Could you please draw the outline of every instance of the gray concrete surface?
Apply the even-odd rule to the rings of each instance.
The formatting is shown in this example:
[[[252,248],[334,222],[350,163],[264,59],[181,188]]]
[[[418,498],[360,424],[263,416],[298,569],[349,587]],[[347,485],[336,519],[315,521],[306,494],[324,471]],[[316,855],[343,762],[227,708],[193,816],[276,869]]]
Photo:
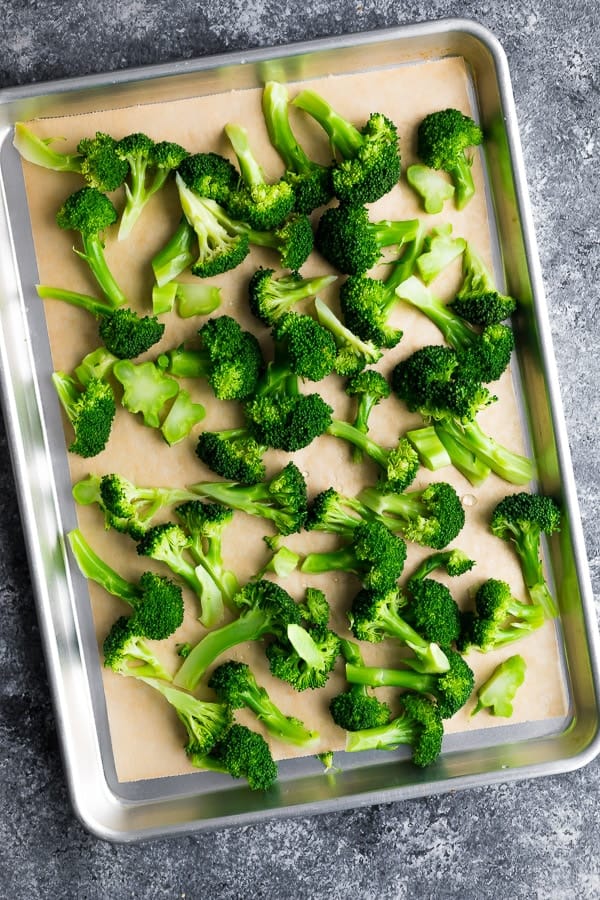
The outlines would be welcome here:
[[[66,792],[19,523],[5,433],[0,428],[0,488],[3,499],[0,538],[0,898],[26,898],[195,898],[266,898],[393,900],[439,898],[574,898],[600,897],[600,762],[594,762],[577,773],[317,817],[287,820],[136,846],[115,846],[90,837],[73,817]],[[484,2],[360,0],[263,0],[166,3],[162,0],[105,0],[103,4],[5,0],[0,18],[0,87],[204,55],[215,52],[289,42],[449,16],[471,17],[491,29],[503,44],[510,64],[568,428],[596,600],[600,597],[600,550],[598,456],[599,382],[598,372],[600,248],[598,160],[600,152],[600,6],[593,0],[536,0]]]

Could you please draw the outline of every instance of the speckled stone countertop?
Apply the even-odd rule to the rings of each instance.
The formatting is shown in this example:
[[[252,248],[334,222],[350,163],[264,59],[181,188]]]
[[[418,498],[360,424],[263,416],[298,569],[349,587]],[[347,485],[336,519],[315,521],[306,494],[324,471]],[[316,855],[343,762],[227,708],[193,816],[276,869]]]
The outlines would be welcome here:
[[[0,426],[0,484],[4,500],[0,536],[0,898],[174,898],[328,898],[376,900],[443,898],[598,898],[600,894],[600,761],[570,774],[313,817],[280,821],[131,846],[106,844],[85,832],[71,812],[60,760],[5,435]],[[471,18],[488,27],[502,41],[510,66],[575,473],[596,600],[600,597],[600,483],[598,479],[600,249],[598,157],[600,153],[600,6],[593,0],[535,0],[484,2],[360,0],[285,0],[236,0],[195,3],[190,1],[106,0],[102,4],[40,0],[4,0],[0,28],[0,88],[248,48],[381,28],[450,16]]]

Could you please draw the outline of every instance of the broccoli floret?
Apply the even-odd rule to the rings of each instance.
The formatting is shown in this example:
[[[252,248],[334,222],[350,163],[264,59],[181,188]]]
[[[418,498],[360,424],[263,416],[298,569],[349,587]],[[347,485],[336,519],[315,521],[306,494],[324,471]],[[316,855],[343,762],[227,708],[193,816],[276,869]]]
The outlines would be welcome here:
[[[180,347],[166,351],[158,357],[157,363],[162,370],[177,377],[204,378],[208,381],[216,397],[223,400],[243,399],[255,393],[260,373],[265,367],[258,339],[250,332],[244,331],[235,319],[226,314],[207,320],[198,331],[201,346],[197,348]]]
[[[182,211],[195,233],[198,244],[198,256],[191,266],[192,273],[200,277],[212,277],[237,267],[249,253],[248,236],[235,228],[233,222],[215,201],[199,196],[187,187],[181,176],[177,174],[175,179],[177,184]]]
[[[369,510],[355,498],[344,496],[333,488],[328,488],[315,496],[310,504],[304,526],[306,530],[311,530],[323,531],[340,535],[347,538],[351,538],[357,526],[371,518]]]
[[[348,377],[358,373],[366,366],[378,362],[383,352],[370,341],[362,340],[340,321],[330,308],[326,306],[320,298],[315,298],[315,309],[317,318],[321,325],[329,330],[335,341],[338,349],[334,367],[335,372],[340,375]]]
[[[230,192],[224,203],[227,210],[232,217],[245,222],[253,228],[260,230],[269,230],[281,224],[295,206],[295,195],[292,187],[286,180],[280,180],[271,184],[266,181],[265,174],[250,147],[247,130],[240,125],[228,124],[225,128],[225,132],[231,144],[239,165],[241,176],[235,189]]]
[[[230,660],[218,666],[212,673],[208,684],[215,692],[218,699],[232,709],[249,708],[264,725],[270,734],[283,741],[307,748],[318,739],[318,732],[310,731],[298,718],[285,715],[270,698],[266,689],[258,683],[254,674],[246,663]]]
[[[118,157],[115,151],[116,141],[108,134],[97,132],[94,138],[82,138],[77,146],[77,154],[62,154],[51,148],[54,139],[40,139],[22,123],[16,123],[13,144],[23,158],[37,165],[56,171],[74,172],[82,175],[89,186],[104,192],[110,192],[117,189],[124,181],[128,172],[128,165]]]
[[[233,519],[233,510],[220,504],[204,502],[197,500],[189,500],[175,508],[175,514],[191,539],[190,552],[197,562],[208,571],[213,581],[219,588],[225,601],[230,603],[239,586],[235,573],[226,567],[223,557],[222,543],[227,529]]]
[[[272,331],[272,335],[275,345],[275,361],[270,373],[271,377],[280,377],[282,368],[286,378],[289,372],[309,381],[319,381],[333,372],[337,349],[335,342],[330,332],[310,316],[296,313],[286,313],[275,322]],[[258,387],[258,393],[262,393],[262,386]],[[277,368],[277,374],[272,370]]]
[[[364,207],[355,205],[341,205],[328,208],[319,219],[315,236],[315,245],[326,260],[340,271],[349,275],[361,275],[381,260],[384,248],[393,245],[400,246],[415,239],[418,233],[419,220],[370,222],[368,210]]]
[[[333,419],[327,429],[327,433],[344,440],[359,449],[379,466],[380,470],[379,489],[392,492],[403,492],[414,480],[419,468],[419,456],[406,437],[402,437],[394,448],[388,449],[382,447],[354,426],[342,420]]]
[[[266,447],[258,444],[250,435],[246,426],[214,432],[203,431],[199,436],[196,448],[197,457],[217,474],[230,481],[248,485],[257,484],[265,478],[266,468],[263,459]]]
[[[352,423],[353,427],[363,434],[368,434],[370,415],[376,405],[389,397],[391,390],[387,380],[377,370],[367,369],[353,376],[347,381],[345,389],[346,394],[357,399],[355,416]],[[353,461],[358,463],[362,461],[364,457],[363,451],[355,445],[352,455]]]
[[[251,515],[262,517],[272,521],[280,534],[285,535],[299,531],[304,524],[307,510],[307,486],[303,475],[293,462],[289,462],[285,467],[269,479],[253,485],[248,485],[232,482],[200,482],[190,488],[198,495]]]
[[[105,258],[103,236],[104,231],[117,221],[117,211],[108,197],[95,188],[85,187],[68,196],[56,214],[56,222],[62,229],[78,231],[81,236],[83,251],[74,251],[86,262],[106,299],[114,307],[126,305],[126,298],[112,275]]]
[[[242,643],[259,640],[266,635],[277,637],[285,634],[289,624],[300,624],[301,616],[297,604],[287,592],[273,581],[262,579],[246,584],[233,598],[234,605],[239,611],[239,617],[231,622],[209,632],[189,652],[176,675],[174,680],[177,685],[189,690],[194,690],[205,672],[221,654]]]
[[[465,523],[465,513],[459,497],[454,487],[446,482],[435,482],[421,489],[403,493],[399,493],[379,488],[367,487],[359,494],[359,499],[367,508],[371,509],[390,530],[403,536],[406,540],[437,549],[442,549],[458,535]]]
[[[312,587],[307,587],[304,598],[299,604],[302,620],[310,626],[314,625],[321,626],[327,626],[331,615],[331,610],[328,602],[325,593],[319,589]]]
[[[390,721],[391,713],[389,706],[370,693],[365,685],[354,684],[349,686],[348,690],[333,697],[330,702],[329,707],[332,718],[336,725],[348,731],[357,731],[385,725]],[[346,639],[342,639],[340,647],[341,654],[346,662],[360,666],[365,665],[358,645]]]
[[[303,278],[296,273],[275,278],[275,270],[268,268],[258,268],[251,277],[248,288],[249,304],[252,313],[266,325],[271,326],[283,315],[292,311],[294,305],[304,300],[317,295],[321,290],[336,280],[337,276],[333,275],[316,276],[309,278]]]
[[[167,402],[175,398],[179,391],[179,387],[176,380],[163,372],[160,367],[151,361],[136,364],[127,359],[117,360],[113,367],[111,372],[124,389],[121,400],[123,407],[133,414],[141,413],[144,425],[157,429],[161,428],[161,415]]]
[[[116,405],[112,389],[108,383],[100,379],[91,378],[83,388],[69,373],[57,371],[52,374],[52,381],[61,405],[74,431],[74,439],[68,447],[69,451],[85,458],[96,456],[104,449],[109,439],[116,410]]]
[[[406,591],[409,597],[409,601],[404,611],[404,616],[420,635],[428,641],[436,643],[445,648],[450,646],[460,639],[461,627],[461,614],[458,606],[447,586],[435,580],[428,578],[410,579],[406,587]]]
[[[196,236],[194,230],[185,217],[183,216],[177,228],[169,240],[155,255],[152,259],[151,264],[155,279],[158,288],[165,287],[193,264],[196,258],[195,251]]]
[[[292,102],[297,107],[305,111],[321,125],[327,134],[331,146],[340,158],[332,167],[332,184],[334,193],[341,201],[354,204],[372,203],[387,193],[400,181],[401,165],[397,128],[391,120],[380,112],[372,113],[365,124],[360,130],[339,114],[315,91],[305,89],[298,94]]]
[[[434,214],[442,212],[445,202],[453,198],[455,191],[454,185],[448,181],[438,172],[426,166],[419,164],[413,164],[406,169],[406,177],[409,184],[419,195],[422,200],[424,211],[430,214]]]
[[[159,512],[176,503],[181,503],[195,496],[187,489],[137,486],[121,474],[111,473],[101,476],[98,480],[98,495],[96,499],[101,505],[104,511],[122,523],[127,523],[127,530],[136,537],[145,532]]]
[[[362,684],[373,687],[384,686],[397,687],[431,696],[436,700],[438,709],[442,718],[450,718],[468,701],[474,686],[474,675],[468,664],[458,652],[448,648],[445,652],[450,668],[441,674],[425,673],[409,670],[378,667],[360,666],[346,663],[346,678],[352,684]]]
[[[340,638],[325,625],[310,623],[306,627],[293,623],[288,625],[285,637],[280,637],[268,645],[266,651],[271,673],[276,677],[289,683],[298,691],[321,688],[325,685],[334,667],[340,652]]]
[[[509,318],[515,311],[517,304],[515,298],[499,293],[495,286],[493,278],[480,256],[468,242],[463,255],[463,282],[453,301],[448,305],[452,311],[466,321],[474,325],[483,327],[498,324]]]
[[[380,522],[360,522],[352,533],[350,544],[335,550],[309,553],[304,557],[301,567],[301,572],[313,574],[332,571],[345,571],[355,574],[361,581],[365,588],[380,592],[384,592],[394,587],[403,570],[406,557],[406,545],[402,539],[394,535]]]
[[[213,200],[221,204],[226,202],[232,191],[236,189],[239,178],[239,174],[233,164],[226,158],[214,152],[200,152],[188,156],[182,160],[178,167],[178,172],[187,187],[198,196]]]
[[[192,761],[211,752],[219,741],[226,740],[232,725],[232,714],[229,706],[221,702],[216,702],[201,700],[168,684],[154,679],[142,678],[144,682],[162,694],[173,708],[184,727],[187,734],[187,742],[185,746],[185,751]]]
[[[72,491],[73,497],[78,504],[85,505],[97,504],[104,517],[106,529],[112,528],[121,533],[128,534],[137,540],[143,533],[145,529],[136,527],[129,518],[121,518],[109,512],[106,508],[101,496],[101,476],[92,474],[74,483]]]
[[[526,663],[523,657],[519,655],[513,655],[505,660],[496,667],[491,675],[477,690],[477,703],[470,715],[474,715],[485,707],[493,716],[510,717],[513,713],[513,701],[518,689],[524,683],[526,671]]]
[[[67,535],[68,541],[76,561],[83,575],[101,585],[106,591],[128,603],[133,610],[132,625],[141,636],[149,639],[162,640],[173,634],[182,623],[184,608],[181,588],[168,579],[149,571],[142,574],[136,584],[127,581],[98,556],[89,544],[80,529],[73,529]]]
[[[155,316],[140,316],[133,310],[127,307],[116,308],[91,296],[45,285],[38,285],[36,289],[39,296],[44,299],[49,298],[62,301],[86,310],[99,318],[99,335],[108,351],[119,359],[132,359],[149,349],[162,338],[165,327]]]
[[[441,568],[452,577],[456,577],[466,573],[472,569],[475,563],[465,552],[458,548],[454,548],[449,550],[441,550],[427,556],[420,564],[411,577],[410,581],[416,581],[425,578],[434,571]]]
[[[198,768],[229,774],[235,778],[245,777],[251,790],[267,791],[277,779],[278,770],[267,743],[261,735],[242,725],[236,723],[227,731],[225,739],[218,742],[209,754],[203,756],[195,754],[191,756],[191,762]]]
[[[448,108],[428,114],[419,125],[417,135],[417,151],[420,158],[430,168],[446,171],[450,176],[455,188],[454,200],[457,209],[463,209],[473,196],[475,190],[471,168],[473,159],[466,154],[469,148],[480,145],[483,140],[483,134],[481,129],[472,118],[453,108]]]
[[[115,621],[105,638],[103,644],[104,666],[121,675],[126,676],[154,678],[171,682],[171,676],[162,665],[151,649],[145,642],[143,632],[134,616],[128,617],[122,616]]]
[[[475,614],[463,615],[463,628],[460,640],[459,648],[463,653],[472,646],[483,652],[487,652],[504,646],[522,638],[541,627],[546,619],[542,605],[525,603],[515,598],[508,583],[500,579],[490,578],[481,584],[475,595]]]
[[[260,231],[238,223],[239,232],[246,235],[250,244],[274,250],[278,255],[281,266],[293,272],[298,272],[313,250],[314,239],[311,222],[307,215],[299,213],[292,213],[278,226],[272,230]]]
[[[193,541],[182,527],[171,522],[167,522],[152,526],[146,530],[137,543],[137,554],[162,562],[187,585],[199,600],[201,608],[199,620],[205,627],[211,627],[220,621],[223,615],[223,596],[219,587],[213,580],[210,571],[192,557],[188,558],[187,554]]]
[[[395,638],[412,651],[415,656],[402,660],[414,670],[425,673],[440,673],[448,670],[449,664],[445,653],[438,640],[423,634],[412,626],[407,619],[405,613],[406,602],[396,587],[383,591],[361,590],[354,599],[349,614],[350,625],[353,635],[359,640],[378,643],[387,638]],[[442,627],[438,629],[445,637],[446,628]]]
[[[127,238],[151,197],[163,187],[168,177],[180,164],[188,154],[187,150],[175,143],[168,141],[155,142],[144,133],[137,132],[127,135],[117,142],[115,150],[118,157],[127,163],[129,170],[128,181],[125,182],[125,205],[121,215],[118,237],[121,241]]]
[[[441,752],[444,731],[442,717],[438,706],[426,697],[407,692],[400,697],[402,713],[387,724],[348,733],[345,750],[349,752],[356,752],[371,750],[394,750],[403,745],[410,745],[412,762],[419,767],[426,767],[435,762]]]
[[[289,118],[289,96],[286,86],[278,82],[270,81],[265,84],[262,97],[262,107],[265,123],[271,143],[283,161],[286,168],[284,177],[293,189],[295,196],[295,210],[304,214],[309,214],[318,207],[327,204],[333,195],[331,179],[331,166],[322,165],[310,159],[298,142],[291,128]]]
[[[557,615],[556,604],[551,594],[544,575],[541,554],[541,538],[544,533],[549,536],[560,530],[561,518],[560,508],[552,498],[541,494],[521,492],[506,496],[500,501],[492,512],[490,524],[493,534],[504,540],[512,542],[520,563],[526,587],[533,603],[542,607],[546,616],[551,618]]]

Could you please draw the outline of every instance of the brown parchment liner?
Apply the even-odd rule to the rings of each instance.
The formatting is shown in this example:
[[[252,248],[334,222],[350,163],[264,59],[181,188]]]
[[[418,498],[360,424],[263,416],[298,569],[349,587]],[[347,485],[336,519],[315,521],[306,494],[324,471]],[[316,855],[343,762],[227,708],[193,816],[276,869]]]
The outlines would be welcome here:
[[[65,138],[56,147],[72,153],[79,139],[101,130],[118,137],[141,129],[157,140],[175,140],[193,152],[213,150],[233,158],[222,128],[229,121],[247,126],[251,143],[269,178],[281,174],[281,162],[269,144],[261,113],[259,89],[31,122],[38,136]],[[453,58],[388,70],[328,77],[308,83],[358,125],[375,109],[386,113],[398,125],[404,167],[414,160],[415,124],[427,113],[450,105],[472,113],[464,61]],[[203,382],[186,385],[208,412],[190,438],[171,448],[138,417],[119,409],[107,450],[87,462],[69,453],[73,483],[89,473],[119,472],[139,485],[181,486],[203,480],[218,480],[193,454],[198,431],[223,427],[240,420],[237,405],[217,402]],[[183,750],[185,735],[177,718],[161,696],[142,683],[102,670],[116,773],[122,782],[192,772]],[[518,651],[527,661],[526,682],[518,693],[511,720],[497,719],[484,711],[471,719],[474,698],[445,725],[447,734],[566,715],[566,694],[561,676],[555,626],[548,622],[539,632],[504,651],[485,654],[472,652],[467,656],[479,685],[502,659]],[[433,474],[422,468],[413,489],[435,479],[452,481],[465,504],[466,526],[454,543],[478,561],[471,573],[447,581],[460,605],[469,606],[475,587],[490,576],[505,578],[518,596],[526,596],[520,570],[511,547],[491,535],[487,525],[491,509],[502,496],[515,489],[492,474],[481,487],[474,488],[452,466]],[[54,173],[23,163],[40,280],[44,283],[97,295],[97,289],[85,265],[72,250],[78,235],[58,229],[53,216],[65,197],[82,184],[77,176]],[[118,244],[114,231],[106,235],[107,261],[134,308],[150,312],[151,260],[173,231],[180,217],[175,187],[171,184],[152,199],[127,241]],[[241,647],[228,655],[248,662],[277,704],[321,733],[320,742],[306,753],[344,748],[344,734],[329,719],[328,701],[345,687],[341,660],[325,688],[300,694],[270,676],[262,642]],[[346,494],[354,494],[377,476],[373,464],[353,465],[345,443],[326,435],[292,456],[307,478],[311,496],[331,485]],[[70,370],[100,342],[93,317],[62,302],[32,299],[46,315],[55,369]],[[266,562],[269,553],[261,537],[271,529],[265,521],[237,513],[225,539],[225,557],[243,584]],[[79,524],[93,547],[125,577],[134,579],[146,568],[160,569],[160,564],[139,558],[127,537],[105,530],[97,508],[78,508]],[[277,268],[277,257],[255,248],[240,268],[210,281],[221,286],[224,300],[218,312],[234,315],[269,347],[268,331],[249,314],[245,295],[249,275],[260,264]],[[480,155],[476,155],[473,167],[477,195],[462,213],[447,204],[443,214],[426,217],[429,224],[452,221],[455,234],[465,236],[490,262],[491,244]],[[500,401],[480,415],[481,425],[508,447],[523,452],[521,422],[509,372],[493,387]],[[293,576],[281,583],[299,600],[309,584],[325,589],[333,609],[332,627],[348,637],[346,611],[360,584],[352,575]],[[399,345],[385,354],[378,367],[388,375],[396,362],[424,343],[441,343],[440,333],[423,315],[397,304],[393,323],[405,332]],[[373,410],[371,435],[387,447],[419,420],[392,397]],[[196,642],[202,635],[196,599],[186,592],[186,620],[171,640],[154,644],[155,652],[173,673],[179,664],[174,645],[184,641]],[[406,219],[425,215],[405,182],[372,207],[372,219]],[[90,592],[99,646],[115,618],[128,612],[126,605],[91,583]],[[323,131],[300,112],[292,109],[293,128],[311,156],[327,162],[327,146]],[[202,320],[181,319],[174,314],[165,317],[166,332],[161,346],[147,353],[152,359],[160,349],[193,341]],[[339,417],[353,417],[352,403],[344,394],[341,380],[333,375],[318,386]],[[394,640],[375,645],[362,644],[365,662],[394,665],[399,653]],[[335,536],[302,533],[286,540],[295,549],[336,547]],[[449,298],[461,281],[458,264],[432,284],[437,295]],[[330,270],[316,252],[302,268],[305,276]],[[268,738],[276,758],[300,756],[298,749]],[[406,576],[429,551],[410,544]],[[267,457],[270,474],[291,457],[272,450]],[[261,731],[256,719],[241,710],[238,719]],[[336,284],[322,298],[336,308]],[[393,690],[380,692],[395,708]],[[121,189],[112,198],[120,210],[123,200]],[[210,690],[202,685],[198,695],[210,698]]]

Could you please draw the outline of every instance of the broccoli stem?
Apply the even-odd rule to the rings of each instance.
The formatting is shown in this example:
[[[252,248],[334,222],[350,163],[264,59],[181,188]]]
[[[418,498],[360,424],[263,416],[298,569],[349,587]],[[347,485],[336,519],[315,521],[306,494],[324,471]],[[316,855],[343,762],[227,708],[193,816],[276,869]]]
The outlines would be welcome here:
[[[553,618],[557,616],[558,612],[555,601],[550,592],[545,580],[540,552],[540,534],[536,531],[526,531],[520,533],[518,537],[513,537],[514,545],[520,559],[524,581],[533,603],[542,607],[547,618]]]
[[[315,742],[317,734],[308,730],[299,720],[286,716],[273,702],[263,688],[253,689],[249,686],[243,694],[246,706],[253,712],[271,734],[284,741],[300,746],[306,746]]]
[[[457,157],[453,165],[448,165],[445,167],[452,179],[455,187],[455,204],[457,209],[460,210],[466,206],[475,193],[475,188],[472,170],[472,159],[463,154]]]
[[[355,572],[357,564],[357,559],[352,547],[343,547],[333,551],[311,552],[305,556],[300,568],[302,573],[318,574],[331,571],[344,571]]]
[[[53,287],[45,285],[37,285],[36,290],[40,298],[45,299],[53,299],[60,300],[87,311],[97,316],[106,316],[112,313],[114,307],[96,299],[94,297],[65,289]]]
[[[474,486],[478,486],[484,482],[491,473],[491,469],[470,449],[460,442],[440,423],[435,423],[434,430],[445,450],[452,465]]]
[[[355,447],[362,451],[385,471],[389,457],[389,452],[384,449],[354,425],[342,420],[333,419],[326,432],[333,436],[347,441]]]
[[[444,467],[453,464],[450,456],[443,443],[437,434],[433,425],[430,425],[408,431],[405,435],[419,455],[422,464],[432,471],[436,471]]]
[[[181,347],[175,349],[162,354],[158,357],[157,362],[159,368],[177,377],[188,378],[208,378],[210,371],[210,363],[207,352],[199,349],[192,349]]]
[[[282,83],[270,81],[265,86],[262,99],[265,122],[271,143],[283,161],[287,169],[300,174],[306,174],[311,172],[315,165],[298,143],[291,129],[288,112],[289,100],[287,89]]]
[[[475,332],[426,287],[417,277],[411,276],[397,287],[396,296],[422,312],[438,328],[449,345],[457,351],[467,350],[473,343],[477,336]]]
[[[418,726],[413,722],[403,717],[397,717],[387,724],[366,729],[347,733],[345,748],[347,752],[357,752],[373,750],[394,750],[403,745],[413,745],[418,736]]]
[[[195,232],[184,216],[175,232],[169,240],[153,258],[151,263],[157,285],[162,287],[180,275],[186,269],[193,264],[195,257],[193,250],[195,245]]]
[[[230,123],[226,125],[224,130],[231,144],[239,165],[242,178],[246,185],[250,187],[265,184],[265,176],[262,168],[256,159],[252,151],[250,146],[246,129],[238,125]]]
[[[59,153],[52,149],[48,140],[43,140],[32,132],[22,123],[16,123],[13,144],[23,158],[39,166],[55,171],[72,172],[81,174],[81,164],[82,156],[78,154],[67,154]]]
[[[127,299],[117,283],[109,268],[104,255],[104,246],[99,234],[91,234],[81,233],[83,252],[75,250],[78,255],[87,262],[104,295],[113,308],[126,304]]]
[[[260,639],[269,630],[270,621],[260,609],[252,609],[242,614],[239,618],[207,634],[191,650],[178,671],[173,683],[190,691],[194,690],[209,667],[221,654],[239,644]]]
[[[435,694],[438,675],[430,673],[422,673],[411,670],[404,670],[373,666],[358,666],[347,662],[346,667],[346,679],[352,684],[358,684],[375,687],[383,686],[404,688],[416,691],[420,693],[428,693]]]
[[[99,584],[109,593],[121,599],[135,608],[139,603],[140,596],[138,588],[123,578],[95,553],[79,529],[73,529],[67,535],[70,547],[77,563],[83,575]]]
[[[531,481],[534,475],[534,467],[531,460],[504,447],[493,438],[485,433],[475,420],[460,425],[450,420],[445,420],[436,425],[436,430],[441,439],[443,434],[447,434],[466,449],[471,452],[497,475],[510,483],[521,485],[526,484]]]
[[[293,101],[293,105],[305,111],[317,121],[326,132],[333,147],[345,158],[353,158],[362,147],[364,140],[358,129],[339,114],[321,97],[315,92],[307,89],[300,92]]]

